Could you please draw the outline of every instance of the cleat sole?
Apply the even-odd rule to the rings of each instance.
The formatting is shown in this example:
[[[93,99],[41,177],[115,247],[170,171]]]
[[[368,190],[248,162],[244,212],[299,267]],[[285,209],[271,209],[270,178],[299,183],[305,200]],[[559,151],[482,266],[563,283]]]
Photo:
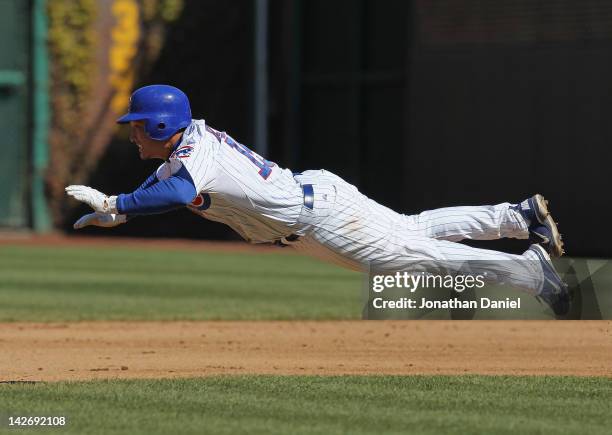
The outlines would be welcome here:
[[[549,209],[548,210],[549,201],[544,198],[541,194],[537,194],[533,197],[536,204],[536,217],[540,223],[550,228],[552,235],[552,239],[549,243],[550,249],[550,255],[554,257],[560,257],[565,254],[564,245],[561,234],[558,229],[558,225],[552,218]]]

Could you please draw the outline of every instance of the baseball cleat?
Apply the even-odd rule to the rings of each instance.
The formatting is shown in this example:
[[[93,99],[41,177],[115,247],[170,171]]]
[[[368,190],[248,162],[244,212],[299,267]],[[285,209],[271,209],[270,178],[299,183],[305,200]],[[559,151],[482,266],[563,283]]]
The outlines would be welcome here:
[[[541,194],[537,194],[514,207],[529,223],[529,240],[533,243],[541,244],[552,257],[561,257],[565,252],[563,248],[564,244],[561,235],[558,230],[557,224],[553,219],[548,208],[548,202]]]
[[[538,244],[532,244],[528,250],[536,255],[540,263],[543,271],[544,281],[541,291],[535,298],[546,303],[552,310],[556,316],[566,316],[569,312],[571,299],[568,286],[556,271],[548,254],[544,247]]]

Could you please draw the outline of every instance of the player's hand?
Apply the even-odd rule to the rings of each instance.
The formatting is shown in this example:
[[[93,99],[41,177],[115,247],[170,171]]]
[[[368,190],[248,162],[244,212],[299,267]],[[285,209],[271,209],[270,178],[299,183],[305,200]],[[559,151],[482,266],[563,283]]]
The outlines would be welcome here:
[[[108,214],[113,213],[117,213],[116,204],[116,196],[108,196],[90,187],[81,185],[71,185],[65,188],[66,193],[79,201],[86,203],[97,212]]]
[[[84,227],[92,225],[93,226],[104,227],[108,228],[117,226],[126,222],[127,220],[126,215],[120,214],[105,214],[96,212],[84,215],[74,223],[73,228],[76,229],[80,229]]]

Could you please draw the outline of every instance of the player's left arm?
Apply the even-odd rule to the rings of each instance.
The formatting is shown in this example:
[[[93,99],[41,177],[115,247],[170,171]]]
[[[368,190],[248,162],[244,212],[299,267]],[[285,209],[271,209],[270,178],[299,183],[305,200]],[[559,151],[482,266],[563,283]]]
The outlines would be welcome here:
[[[66,190],[67,194],[92,207],[97,213],[104,214],[133,215],[141,215],[163,213],[189,204],[197,195],[196,189],[189,172],[182,166],[176,173],[165,179],[150,183],[148,187],[144,187],[149,183],[145,183],[134,192],[127,194],[121,194],[117,196],[108,196],[88,186],[68,186]]]

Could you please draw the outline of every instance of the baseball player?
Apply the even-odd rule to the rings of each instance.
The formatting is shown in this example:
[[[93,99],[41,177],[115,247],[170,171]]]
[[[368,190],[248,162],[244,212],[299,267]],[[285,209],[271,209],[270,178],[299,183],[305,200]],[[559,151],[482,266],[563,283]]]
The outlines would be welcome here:
[[[458,273],[468,261],[472,273],[485,275],[492,281],[517,287],[543,300],[559,317],[567,314],[570,307],[570,297],[567,286],[554,269],[550,256],[557,257],[563,255],[563,243],[543,197],[538,194],[517,204],[503,203],[497,205],[442,208],[410,216],[398,213],[361,194],[355,187],[329,171],[315,170],[293,173],[258,155],[225,132],[216,130],[203,120],[192,119],[188,98],[180,89],[166,85],[153,85],[138,89],[131,96],[128,113],[117,120],[118,124],[130,124],[130,141],[137,145],[141,159],[160,159],[164,161],[134,192],[109,196],[88,186],[72,185],[66,188],[67,194],[93,208],[94,212],[83,216],[73,226],[78,229],[88,226],[113,227],[123,223],[133,216],[160,213],[183,207],[207,219],[227,224],[249,242],[286,245],[355,270],[382,273],[411,269],[415,266],[437,267],[452,273]],[[458,242],[464,239],[488,240],[506,237],[531,240],[533,244],[521,255],[474,248]]]

